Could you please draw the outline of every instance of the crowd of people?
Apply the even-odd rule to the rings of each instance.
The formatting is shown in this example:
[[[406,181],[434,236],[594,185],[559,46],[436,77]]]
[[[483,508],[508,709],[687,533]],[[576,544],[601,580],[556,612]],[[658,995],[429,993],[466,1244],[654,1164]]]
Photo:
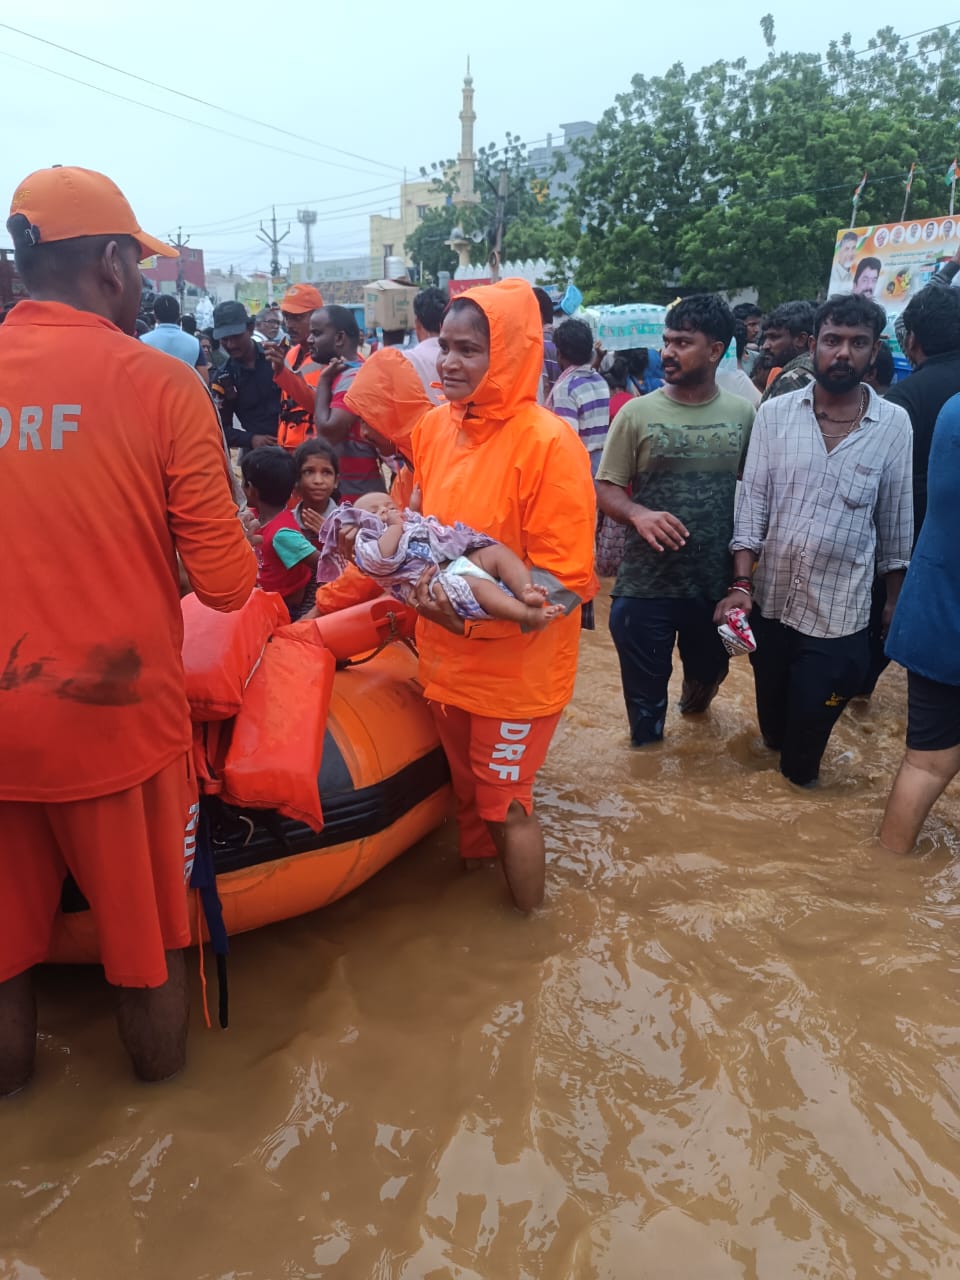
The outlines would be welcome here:
[[[29,554],[8,561],[11,608],[0,623],[0,757],[0,1095],[20,1089],[33,1070],[37,1022],[29,971],[46,956],[67,869],[85,892],[97,925],[107,979],[125,990],[120,1029],[138,1075],[161,1080],[183,1065],[186,1028],[184,868],[189,866],[199,817],[180,655],[179,572],[207,606],[234,611],[259,587],[282,594],[292,618],[317,616],[391,592],[417,611],[421,685],[451,770],[461,855],[468,865],[499,858],[515,905],[527,912],[543,901],[546,856],[532,788],[574,684],[581,629],[592,627],[598,570],[613,577],[610,629],[620,666],[630,745],[648,750],[665,737],[674,649],[683,668],[679,713],[703,717],[720,691],[731,661],[721,631],[735,615],[751,635],[759,733],[791,784],[815,786],[832,729],[851,699],[869,696],[889,656],[908,669],[908,742],[879,833],[888,849],[909,852],[934,801],[960,767],[960,583],[952,541],[960,417],[960,291],[947,287],[960,264],[917,294],[903,312],[899,341],[915,372],[892,385],[884,311],[863,291],[761,309],[697,293],[668,308],[661,351],[603,352],[583,319],[557,317],[549,293],[512,279],[455,297],[427,288],[415,300],[417,344],[366,351],[353,310],[326,303],[312,284],[292,285],[274,312],[251,317],[238,301],[218,304],[210,333],[192,333],[172,296],[156,298],[154,327],[137,334],[143,256],[173,252],[144,233],[116,185],[90,170],[55,168],[30,175],[15,193],[7,225],[28,295],[0,329],[2,501],[11,529],[32,529]],[[45,574],[67,591],[37,592]]]

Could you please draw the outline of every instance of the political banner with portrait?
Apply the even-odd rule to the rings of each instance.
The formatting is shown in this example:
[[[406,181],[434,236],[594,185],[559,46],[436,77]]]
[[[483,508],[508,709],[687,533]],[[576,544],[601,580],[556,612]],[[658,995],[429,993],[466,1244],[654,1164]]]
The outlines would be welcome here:
[[[839,230],[828,290],[829,295],[856,293],[869,297],[882,305],[891,320],[900,313],[915,294],[927,284],[940,263],[952,257],[960,246],[960,218],[943,217]]]

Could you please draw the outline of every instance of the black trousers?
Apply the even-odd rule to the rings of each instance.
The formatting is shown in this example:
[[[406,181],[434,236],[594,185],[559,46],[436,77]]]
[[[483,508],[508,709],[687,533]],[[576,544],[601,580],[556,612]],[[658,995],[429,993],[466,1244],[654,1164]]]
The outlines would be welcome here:
[[[781,772],[792,782],[801,786],[815,782],[830,734],[850,698],[859,693],[870,662],[868,629],[838,639],[811,638],[777,621],[765,619],[755,608],[749,619],[757,641],[757,651],[750,655],[755,681],[758,717],[762,735],[768,746],[781,752]]]
[[[885,577],[877,576],[872,587],[871,611],[868,629],[870,652],[869,666],[858,695],[868,697],[874,692],[879,677],[890,663],[885,653],[885,635],[882,629],[882,616],[887,597]]]
[[[645,598],[615,597],[610,614],[610,629],[619,657],[624,697],[633,745],[640,746],[662,740],[668,700],[668,685],[672,670],[672,657],[675,644],[679,647],[684,676],[684,691],[680,710],[690,713],[704,711],[728,672],[729,660],[712,619],[714,602],[704,599]]]

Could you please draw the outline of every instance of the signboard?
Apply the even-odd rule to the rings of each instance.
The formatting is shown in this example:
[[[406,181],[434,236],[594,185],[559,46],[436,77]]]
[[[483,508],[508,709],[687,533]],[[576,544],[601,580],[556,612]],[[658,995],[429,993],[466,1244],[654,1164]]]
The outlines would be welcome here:
[[[450,279],[448,287],[448,294],[451,299],[458,296],[475,287],[490,285],[492,282],[488,276],[484,278],[458,279]]]
[[[292,263],[289,270],[289,280],[291,284],[306,282],[314,284],[369,281],[374,273],[371,257],[368,255],[334,260],[315,261],[311,264],[299,263]]]
[[[856,293],[869,297],[883,306],[891,319],[900,313],[912,297],[929,282],[938,265],[960,249],[960,218],[945,216],[838,231],[828,291],[829,295]]]
[[[279,304],[286,290],[286,280],[280,276],[271,280],[262,275],[257,275],[237,289],[237,300],[243,302],[252,316],[269,306]]]
[[[160,292],[163,284],[176,285],[182,273],[185,284],[201,290],[205,289],[205,273],[203,257],[203,251],[199,249],[185,248],[179,257],[171,258],[151,257],[141,262],[140,269],[144,276],[149,279],[153,288]]]

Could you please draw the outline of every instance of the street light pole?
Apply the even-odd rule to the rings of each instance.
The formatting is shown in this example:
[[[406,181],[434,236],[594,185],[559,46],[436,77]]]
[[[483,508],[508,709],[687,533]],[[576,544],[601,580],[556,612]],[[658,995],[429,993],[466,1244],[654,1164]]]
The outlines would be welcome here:
[[[173,246],[178,250],[178,262],[176,286],[181,312],[183,312],[183,300],[185,292],[185,279],[183,267],[183,259],[182,252],[189,242],[190,236],[183,240],[182,233],[182,227],[179,227],[177,240],[172,242]]]
[[[506,167],[502,167],[499,174],[496,209],[495,240],[489,259],[491,270],[491,282],[497,282],[500,278],[501,260],[506,211],[506,202],[508,190],[508,172]]]

